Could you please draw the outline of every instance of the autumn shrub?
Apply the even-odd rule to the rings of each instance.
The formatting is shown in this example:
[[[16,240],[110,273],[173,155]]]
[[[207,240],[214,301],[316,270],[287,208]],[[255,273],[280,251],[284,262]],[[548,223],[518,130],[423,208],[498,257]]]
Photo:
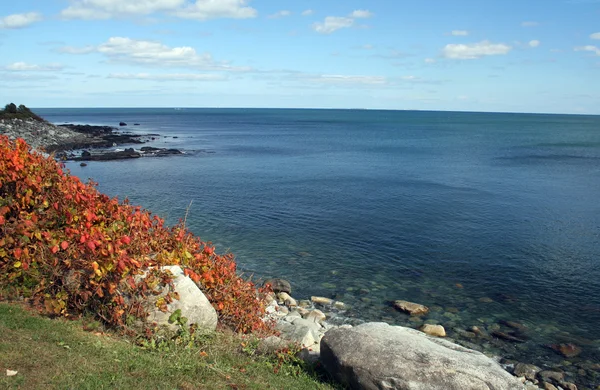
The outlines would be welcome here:
[[[201,241],[181,224],[168,228],[162,219],[145,210],[99,193],[94,182],[84,183],[51,158],[34,151],[21,139],[14,141],[0,135],[0,287],[14,295],[29,297],[34,304],[55,315],[76,315],[90,312],[109,325],[126,328],[133,321],[148,317],[144,306],[145,298],[161,285],[167,292],[172,285],[171,273],[159,271],[162,265],[180,265],[186,274],[198,284],[217,311],[221,323],[243,333],[268,330],[268,325],[261,320],[265,313],[263,292],[237,273],[233,254],[217,254],[212,244]],[[179,297],[171,292],[156,302],[160,309],[167,311],[167,304]],[[146,272],[146,278],[135,277]]]

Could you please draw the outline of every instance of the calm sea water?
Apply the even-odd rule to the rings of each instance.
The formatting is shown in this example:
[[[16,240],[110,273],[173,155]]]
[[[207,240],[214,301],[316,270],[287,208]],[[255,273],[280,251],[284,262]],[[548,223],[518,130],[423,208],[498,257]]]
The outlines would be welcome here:
[[[48,121],[115,125],[122,121],[129,123],[128,131],[162,134],[152,145],[179,148],[187,152],[186,156],[93,163],[82,169],[78,164],[67,164],[73,174],[99,182],[100,190],[144,206],[173,223],[183,216],[192,201],[187,219],[189,227],[203,239],[235,254],[242,269],[256,277],[280,276],[290,280],[297,298],[319,295],[338,298],[353,307],[343,316],[408,324],[409,318],[393,309],[389,302],[402,298],[431,306],[433,310],[429,317],[451,329],[494,324],[501,319],[521,322],[529,327],[530,342],[513,350],[515,358],[562,360],[543,344],[570,341],[584,346],[583,358],[598,359],[600,339],[600,116],[588,116],[350,110],[205,109],[37,109]]]

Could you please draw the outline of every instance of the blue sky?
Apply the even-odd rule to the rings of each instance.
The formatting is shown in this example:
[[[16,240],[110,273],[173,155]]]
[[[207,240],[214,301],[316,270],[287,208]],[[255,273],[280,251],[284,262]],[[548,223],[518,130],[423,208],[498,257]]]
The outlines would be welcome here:
[[[0,2],[0,102],[13,101],[35,107],[281,107],[364,108],[600,114],[600,0],[435,0],[410,1],[400,0],[294,0],[22,0]]]

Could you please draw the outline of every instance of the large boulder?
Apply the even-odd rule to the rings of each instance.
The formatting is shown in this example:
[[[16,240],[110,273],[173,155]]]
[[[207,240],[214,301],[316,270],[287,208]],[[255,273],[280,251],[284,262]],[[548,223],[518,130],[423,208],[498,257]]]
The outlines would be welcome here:
[[[350,328],[339,328],[328,331],[321,341],[321,360],[323,365],[332,376],[345,385],[353,389],[378,390],[382,389],[413,390],[504,390],[523,389],[523,385],[493,360],[478,352],[460,346],[443,339],[431,337],[413,329],[380,323],[368,323]]]
[[[187,325],[196,324],[200,332],[213,332],[216,328],[218,319],[216,311],[197,285],[188,277],[184,273],[180,266],[165,266],[160,269],[170,271],[173,275],[173,279],[174,291],[179,294],[179,300],[174,300],[168,306],[168,310],[166,313],[159,310],[152,302],[148,305],[149,311],[149,315],[146,321],[155,322],[159,325],[163,325],[172,330],[176,330],[178,325],[169,323],[169,318],[177,309],[181,310],[181,316],[187,318]]]

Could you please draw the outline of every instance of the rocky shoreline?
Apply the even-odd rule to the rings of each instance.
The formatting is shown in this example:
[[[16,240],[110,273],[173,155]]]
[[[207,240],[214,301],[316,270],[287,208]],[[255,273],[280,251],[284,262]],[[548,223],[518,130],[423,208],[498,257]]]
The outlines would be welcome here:
[[[137,150],[130,148],[122,150],[113,150],[109,149],[121,145],[138,145],[153,141],[161,136],[157,134],[136,134],[119,131],[116,127],[69,124],[54,125],[48,122],[31,119],[0,119],[0,134],[7,135],[10,139],[23,138],[32,148],[55,154],[56,158],[66,161],[101,161],[118,160],[152,156],[159,157],[185,154],[180,150],[145,146]],[[73,152],[77,150],[81,152]]]
[[[375,333],[381,332],[394,334],[388,342],[392,344],[400,342],[414,342],[426,349],[437,343],[451,349],[457,348],[469,357],[475,354],[480,358],[475,360],[485,365],[487,372],[496,370],[484,357],[491,358],[516,379],[519,387],[509,380],[498,388],[544,389],[549,390],[599,389],[581,376],[600,370],[600,365],[592,362],[584,366],[568,363],[568,359],[577,356],[580,348],[572,344],[561,344],[550,346],[558,354],[567,359],[561,367],[538,366],[493,355],[481,348],[482,344],[520,344],[526,337],[527,329],[521,324],[509,321],[489,327],[473,327],[460,333],[454,329],[448,335],[444,326],[433,320],[422,320],[430,309],[426,306],[411,302],[400,300],[393,302],[395,308],[415,319],[414,323],[419,325],[418,330],[399,326],[393,326],[383,323],[367,323],[355,320],[351,326],[343,314],[350,308],[344,303],[330,298],[313,296],[310,300],[297,300],[291,297],[291,283],[282,279],[271,279],[264,283],[271,285],[274,292],[268,298],[268,319],[274,321],[281,335],[263,340],[260,348],[267,352],[281,347],[287,340],[301,344],[300,358],[311,363],[319,362],[325,366],[334,366],[331,374],[353,372],[373,371],[368,362],[375,358],[367,343],[363,348],[360,340],[371,336],[371,342],[382,342]],[[335,340],[358,337],[351,352],[342,350],[335,352],[345,356],[332,356],[332,349],[336,350],[335,342],[328,339],[327,335],[335,329],[331,337]],[[404,351],[378,352],[387,355],[382,361],[404,361]],[[360,356],[366,366],[356,363],[352,366],[347,365],[348,356]],[[357,383],[355,376],[345,377],[336,378],[350,386]],[[384,377],[408,375],[406,367],[401,372],[386,372]],[[423,371],[431,368],[419,367],[421,378],[427,378]],[[425,388],[436,388],[432,382],[422,384]],[[376,385],[378,380],[371,377],[360,382],[370,381]],[[484,378],[473,373],[475,382]],[[573,366],[574,370],[564,370],[564,365]],[[444,354],[455,353],[444,350]],[[325,348],[327,356],[322,356]],[[462,386],[458,388],[471,388]]]

